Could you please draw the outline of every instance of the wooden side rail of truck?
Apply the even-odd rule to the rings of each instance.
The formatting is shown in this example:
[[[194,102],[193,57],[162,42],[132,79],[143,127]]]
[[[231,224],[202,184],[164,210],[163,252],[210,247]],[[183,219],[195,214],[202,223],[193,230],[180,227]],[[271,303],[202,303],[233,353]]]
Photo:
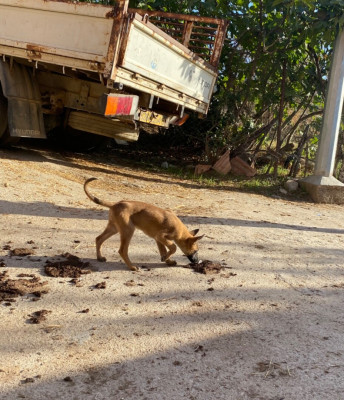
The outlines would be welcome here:
[[[186,118],[185,110],[190,110],[203,115],[207,113],[217,76],[217,67],[226,32],[227,22],[219,19],[128,9],[128,0],[118,0],[115,6],[110,6],[62,0],[0,0],[0,143],[5,144],[21,137],[44,138],[48,132],[63,127],[129,141],[137,140],[140,125],[167,128],[172,124],[182,124]]]

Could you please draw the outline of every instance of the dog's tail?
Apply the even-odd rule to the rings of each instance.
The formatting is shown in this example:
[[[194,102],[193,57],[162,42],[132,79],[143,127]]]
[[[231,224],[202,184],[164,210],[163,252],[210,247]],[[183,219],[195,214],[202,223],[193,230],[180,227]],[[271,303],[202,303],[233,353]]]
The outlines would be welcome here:
[[[87,187],[89,183],[95,180],[97,180],[98,179],[93,177],[88,179],[87,179],[84,184],[84,190],[89,199],[93,201],[95,203],[99,205],[101,205],[105,207],[110,207],[115,203],[106,202],[108,201],[101,200],[97,197],[93,195],[88,191],[88,187]]]

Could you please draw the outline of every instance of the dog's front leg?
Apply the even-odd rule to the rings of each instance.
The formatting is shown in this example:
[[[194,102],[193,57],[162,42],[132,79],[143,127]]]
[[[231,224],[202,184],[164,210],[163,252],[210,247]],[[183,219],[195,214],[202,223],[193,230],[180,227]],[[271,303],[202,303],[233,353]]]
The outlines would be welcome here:
[[[163,244],[156,240],[156,241],[161,258],[161,261],[167,261],[165,262],[169,265],[175,265],[175,263],[174,261],[166,259],[167,254],[167,250],[165,246]],[[168,264],[172,262],[172,263],[174,262],[174,264]]]
[[[161,257],[161,261],[165,261],[167,265],[172,266],[176,265],[177,264],[175,260],[170,260],[171,255],[175,253],[176,251],[176,246],[173,242],[166,239],[163,239],[163,244],[161,241],[157,240],[156,241]],[[166,246],[169,250],[167,253]]]

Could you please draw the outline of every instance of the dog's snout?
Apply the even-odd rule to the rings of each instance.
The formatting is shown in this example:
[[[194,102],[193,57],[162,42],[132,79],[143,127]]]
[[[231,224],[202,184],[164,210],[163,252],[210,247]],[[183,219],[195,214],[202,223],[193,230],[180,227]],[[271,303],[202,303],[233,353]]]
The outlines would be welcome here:
[[[192,254],[187,256],[187,257],[191,263],[197,263],[198,261],[198,252],[196,252]]]

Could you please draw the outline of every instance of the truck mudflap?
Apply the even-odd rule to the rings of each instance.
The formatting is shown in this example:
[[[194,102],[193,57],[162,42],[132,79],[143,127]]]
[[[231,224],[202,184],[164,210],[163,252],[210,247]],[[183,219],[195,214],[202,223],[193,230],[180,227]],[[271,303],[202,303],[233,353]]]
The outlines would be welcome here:
[[[19,137],[46,138],[42,112],[41,107],[41,95],[36,81],[27,67],[14,62],[10,64],[6,62],[0,61],[0,81],[2,88],[3,95],[7,98],[8,104],[8,124],[9,132],[11,137]]]

